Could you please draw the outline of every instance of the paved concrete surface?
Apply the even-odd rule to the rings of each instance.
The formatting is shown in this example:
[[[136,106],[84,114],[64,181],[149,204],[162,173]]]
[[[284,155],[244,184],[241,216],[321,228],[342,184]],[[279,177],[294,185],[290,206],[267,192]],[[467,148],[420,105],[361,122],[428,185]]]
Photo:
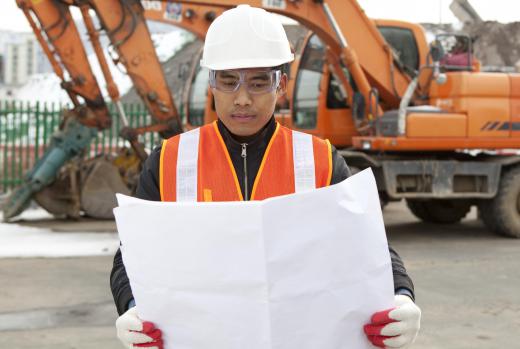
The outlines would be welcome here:
[[[419,223],[406,209],[402,203],[392,203],[385,210],[385,220],[390,241],[402,256],[416,285],[417,302],[423,311],[422,329],[414,348],[435,349],[485,349],[520,348],[520,241],[498,237],[487,231],[475,218],[475,211],[462,224],[442,227]],[[26,259],[0,259],[0,348],[78,349],[123,348],[116,340],[114,325],[116,316],[109,289],[108,281],[112,260],[109,256],[84,258]],[[86,231],[90,225],[98,232],[114,229],[110,223],[82,221],[73,223],[48,221],[43,223],[57,230]]]

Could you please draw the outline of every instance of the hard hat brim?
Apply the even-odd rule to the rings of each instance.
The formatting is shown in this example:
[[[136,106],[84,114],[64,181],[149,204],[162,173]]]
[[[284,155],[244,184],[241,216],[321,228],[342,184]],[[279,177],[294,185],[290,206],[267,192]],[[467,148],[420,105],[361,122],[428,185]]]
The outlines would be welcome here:
[[[226,70],[237,69],[260,68],[275,67],[287,63],[294,61],[294,56],[292,53],[291,56],[285,59],[255,59],[235,61],[229,61],[217,63],[207,64],[201,59],[200,65],[211,70]]]

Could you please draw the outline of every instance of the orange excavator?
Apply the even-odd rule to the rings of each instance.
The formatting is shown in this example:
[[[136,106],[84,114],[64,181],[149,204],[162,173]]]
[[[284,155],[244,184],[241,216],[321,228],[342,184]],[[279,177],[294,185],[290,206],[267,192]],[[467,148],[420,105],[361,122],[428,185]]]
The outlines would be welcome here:
[[[478,61],[471,56],[471,39],[465,36],[441,35],[429,46],[423,29],[420,25],[398,21],[369,20],[355,0],[332,1],[246,1],[253,6],[262,6],[267,10],[293,18],[312,31],[298,60],[293,63],[289,92],[290,112],[280,116],[279,121],[292,128],[327,138],[339,149],[349,165],[355,169],[371,167],[375,173],[382,200],[399,200],[404,198],[413,214],[424,221],[436,223],[455,223],[465,217],[473,205],[479,206],[479,215],[487,227],[500,234],[520,238],[520,158],[514,150],[520,149],[520,74],[480,73]],[[204,115],[203,124],[216,118],[210,92],[200,88],[196,81],[206,74],[195,70],[186,102],[188,125],[192,120],[200,125],[200,114]],[[464,64],[451,64],[449,59],[461,41],[468,48]],[[204,113],[190,107],[190,101],[199,100],[207,95]],[[241,1],[210,2],[215,6],[237,6]],[[206,1],[183,1],[185,10],[194,4],[210,4]]]
[[[491,229],[503,235],[520,237],[520,156],[506,155],[500,150],[520,148],[520,75],[479,72],[477,61],[468,54],[467,64],[451,66],[446,59],[450,43],[470,38],[450,36],[440,37],[428,46],[424,31],[420,25],[398,21],[369,20],[355,0],[291,0],[149,1],[109,0],[59,1],[44,0],[37,3],[42,6],[60,3],[89,7],[94,10],[131,77],[129,66],[143,64],[153,70],[159,62],[147,60],[140,49],[144,42],[150,42],[149,33],[144,31],[137,41],[130,41],[140,24],[145,28],[144,18],[160,20],[184,27],[202,37],[211,20],[223,10],[244,2],[291,18],[311,30],[300,55],[291,67],[288,101],[289,112],[280,113],[278,120],[285,125],[329,139],[339,150],[353,169],[373,168],[383,201],[405,199],[412,213],[424,221],[440,223],[452,223],[461,220],[473,205],[478,205],[483,222]],[[210,91],[198,82],[205,76],[196,66],[186,92],[187,129],[215,119]],[[158,125],[168,124],[167,120],[179,120],[171,116],[156,117],[152,107],[161,105],[168,98],[162,97],[161,104],[151,95],[140,93]],[[150,86],[163,75],[156,71],[140,77]],[[190,101],[205,99],[202,119],[200,108],[190,108]],[[40,32],[61,27],[50,24],[40,26]],[[135,137],[138,131],[128,130],[126,134]],[[28,6],[34,2],[17,1]],[[47,34],[47,44],[54,37]],[[51,53],[60,54],[55,48]]]

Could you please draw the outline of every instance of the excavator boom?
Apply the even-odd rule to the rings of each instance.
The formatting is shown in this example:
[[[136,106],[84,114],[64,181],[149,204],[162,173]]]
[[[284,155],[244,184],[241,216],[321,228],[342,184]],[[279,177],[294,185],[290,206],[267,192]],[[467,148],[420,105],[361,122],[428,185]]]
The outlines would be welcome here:
[[[18,5],[23,11],[36,34],[56,73],[62,81],[62,87],[66,90],[75,106],[79,108],[78,95],[84,99],[86,107],[79,110],[78,115],[83,125],[103,129],[109,127],[111,123],[109,111],[93,73],[85,50],[83,45],[78,45],[81,39],[68,6],[62,2],[48,0],[40,1],[17,0]],[[68,76],[64,75],[65,70]],[[34,21],[38,21],[39,25]]]
[[[118,53],[117,61],[123,64],[137,91],[156,122],[168,124],[168,130],[161,132],[165,138],[182,132],[182,124],[176,107],[169,89],[143,14],[144,10],[140,2],[136,0],[117,1],[113,0],[89,0],[90,4],[95,11],[101,22],[102,27],[110,39],[112,48]]]

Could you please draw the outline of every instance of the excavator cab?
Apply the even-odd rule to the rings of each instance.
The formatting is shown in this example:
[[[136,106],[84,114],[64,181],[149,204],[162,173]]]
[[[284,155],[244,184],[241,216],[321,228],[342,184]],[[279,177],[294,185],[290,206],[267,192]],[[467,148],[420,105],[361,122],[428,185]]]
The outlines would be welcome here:
[[[294,62],[295,79],[290,85],[291,97],[291,106],[292,112],[285,124],[293,129],[327,138],[334,144],[345,146],[351,145],[350,135],[356,133],[352,114],[352,106],[353,96],[357,88],[350,77],[349,85],[346,90],[340,83],[335,71],[327,60],[328,50],[323,41],[315,33],[310,33],[305,40],[301,54],[300,59]],[[350,76],[347,68],[341,67],[344,71],[345,75]]]
[[[367,112],[374,123],[378,120],[376,104],[381,103],[377,89],[373,89],[368,100],[362,95],[348,68],[342,63],[335,67],[331,62],[335,60],[331,56],[328,48],[318,35],[311,32],[304,39],[298,59],[294,61],[291,69],[294,78],[289,84],[290,105],[292,112],[283,118],[283,124],[296,130],[313,134],[328,139],[338,147],[348,147],[352,145],[352,137],[358,135],[358,127]],[[424,30],[416,24],[390,20],[374,20],[373,22],[392,50],[393,60],[399,68],[411,77],[415,76],[422,65],[426,64],[429,49],[426,44]],[[346,87],[340,82],[337,69],[341,69],[348,82]]]

